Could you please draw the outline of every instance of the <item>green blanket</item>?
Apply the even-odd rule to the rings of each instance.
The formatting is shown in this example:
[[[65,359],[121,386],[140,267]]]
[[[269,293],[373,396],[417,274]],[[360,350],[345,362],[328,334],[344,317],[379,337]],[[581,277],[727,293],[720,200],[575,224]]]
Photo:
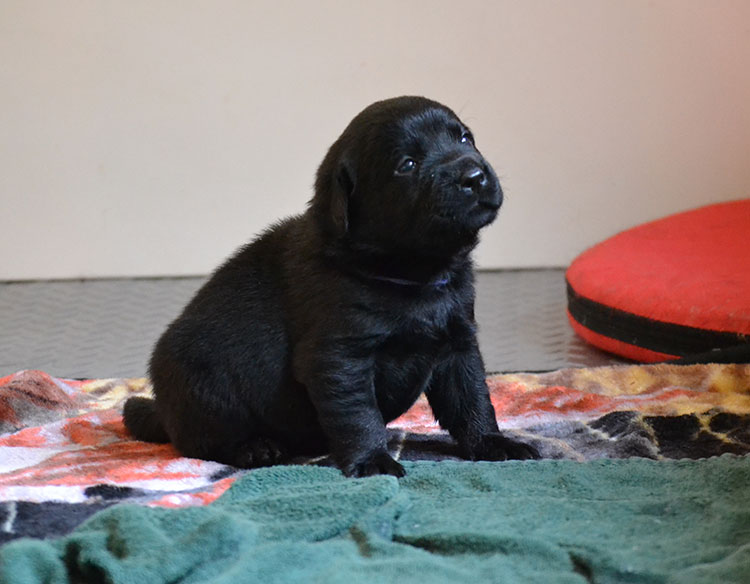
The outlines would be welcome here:
[[[267,468],[247,474],[213,505],[175,510],[119,505],[98,514],[70,535],[57,541],[19,540],[0,548],[0,582],[11,584],[102,582],[143,584],[172,583],[261,583],[290,582],[347,584],[385,582],[429,584],[443,583],[629,583],[750,583],[750,458],[727,455],[699,461],[604,460],[586,463],[552,460],[498,463],[432,462],[405,463],[409,475],[400,480],[387,476],[356,480],[345,479],[336,469],[298,466]]]

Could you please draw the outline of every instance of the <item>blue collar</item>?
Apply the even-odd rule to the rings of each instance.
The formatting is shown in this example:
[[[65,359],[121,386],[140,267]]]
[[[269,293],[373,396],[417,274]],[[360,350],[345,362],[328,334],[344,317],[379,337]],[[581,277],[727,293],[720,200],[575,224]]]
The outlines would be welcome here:
[[[365,276],[371,279],[409,287],[430,287],[438,289],[444,288],[449,283],[450,279],[446,277],[429,282],[422,282],[398,278],[394,278],[383,276],[379,276],[371,274],[365,274]]]

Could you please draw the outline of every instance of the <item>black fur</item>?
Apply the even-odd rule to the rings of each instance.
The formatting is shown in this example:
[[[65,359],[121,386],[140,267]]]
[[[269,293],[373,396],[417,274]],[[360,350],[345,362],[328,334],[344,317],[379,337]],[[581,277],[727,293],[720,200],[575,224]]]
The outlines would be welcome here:
[[[157,342],[149,365],[156,401],[130,400],[125,407],[125,423],[136,438],[154,441],[168,437],[182,454],[249,468],[283,462],[289,455],[332,452],[340,468],[350,477],[384,473],[401,476],[404,468],[387,453],[385,424],[405,412],[424,391],[438,421],[456,439],[468,459],[535,458],[534,448],[513,441],[499,432],[489,396],[475,332],[473,275],[470,253],[477,243],[478,230],[495,219],[503,194],[494,172],[475,147],[470,132],[450,109],[422,97],[402,97],[374,103],[356,117],[329,150],[318,171],[314,195],[306,212],[276,224],[219,268]]]

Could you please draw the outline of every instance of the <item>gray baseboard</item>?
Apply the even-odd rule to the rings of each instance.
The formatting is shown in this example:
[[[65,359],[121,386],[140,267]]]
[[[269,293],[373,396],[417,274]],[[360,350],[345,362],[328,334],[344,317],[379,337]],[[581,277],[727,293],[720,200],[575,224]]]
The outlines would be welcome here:
[[[131,377],[144,375],[150,350],[159,335],[201,284],[203,278],[162,278],[0,283],[0,376],[24,369],[40,369],[58,377]],[[615,363],[617,359],[588,346],[574,335],[567,321],[563,271],[558,269],[479,272],[477,279],[477,317],[481,346],[488,371],[537,371],[569,366],[588,366]]]

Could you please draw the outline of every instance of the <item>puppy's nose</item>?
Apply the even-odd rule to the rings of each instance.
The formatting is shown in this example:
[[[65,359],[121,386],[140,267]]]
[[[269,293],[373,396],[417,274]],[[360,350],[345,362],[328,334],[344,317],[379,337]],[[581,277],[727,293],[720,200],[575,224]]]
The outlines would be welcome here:
[[[478,166],[473,166],[464,171],[460,178],[460,186],[462,190],[468,194],[475,194],[487,185],[487,178],[485,172]]]

